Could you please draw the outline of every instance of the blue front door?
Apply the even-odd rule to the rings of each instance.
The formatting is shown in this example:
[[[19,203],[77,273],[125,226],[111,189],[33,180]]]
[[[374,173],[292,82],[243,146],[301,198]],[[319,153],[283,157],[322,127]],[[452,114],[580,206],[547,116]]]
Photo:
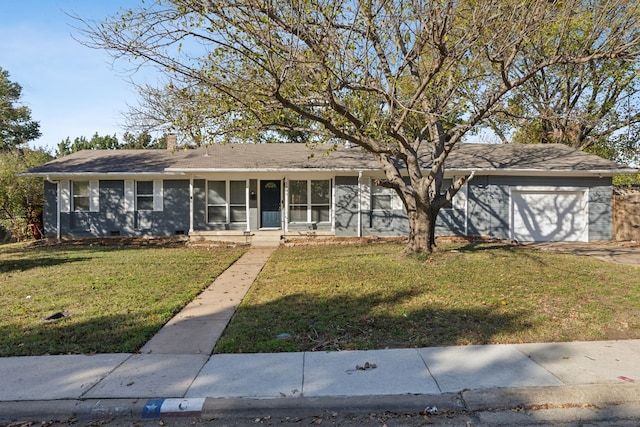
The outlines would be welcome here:
[[[260,182],[260,198],[261,220],[260,228],[281,228],[281,182],[278,180],[264,180]]]

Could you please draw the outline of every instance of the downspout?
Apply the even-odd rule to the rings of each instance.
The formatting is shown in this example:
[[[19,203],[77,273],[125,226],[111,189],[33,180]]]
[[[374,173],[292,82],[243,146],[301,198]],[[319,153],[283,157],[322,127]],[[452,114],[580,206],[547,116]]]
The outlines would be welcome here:
[[[58,242],[62,241],[61,240],[61,212],[60,214],[61,206],[61,190],[60,181],[51,180],[50,175],[46,175],[46,180],[51,184],[56,185],[57,192],[56,209],[56,237]]]
[[[357,222],[357,236],[358,238],[362,237],[362,193],[361,180],[363,175],[363,171],[359,171],[358,174],[358,207],[357,211],[358,215]]]

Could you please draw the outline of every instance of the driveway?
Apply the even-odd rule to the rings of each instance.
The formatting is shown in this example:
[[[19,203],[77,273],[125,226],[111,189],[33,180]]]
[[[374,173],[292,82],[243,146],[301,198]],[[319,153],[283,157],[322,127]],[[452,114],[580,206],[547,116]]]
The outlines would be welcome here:
[[[605,242],[543,242],[530,244],[530,246],[538,248],[541,250],[565,253],[569,253],[582,256],[588,256],[611,262],[630,265],[640,266],[640,243],[636,242],[620,242],[609,241]]]

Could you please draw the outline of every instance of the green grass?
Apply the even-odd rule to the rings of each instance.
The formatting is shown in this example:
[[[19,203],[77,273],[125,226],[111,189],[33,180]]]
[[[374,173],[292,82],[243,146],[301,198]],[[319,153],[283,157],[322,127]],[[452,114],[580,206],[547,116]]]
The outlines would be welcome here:
[[[220,353],[368,349],[497,343],[543,342],[640,338],[640,268],[608,263],[590,258],[544,252],[529,248],[494,244],[446,246],[443,252],[421,257],[399,257],[402,246],[390,244],[381,245],[304,247],[281,249],[275,253],[240,306],[215,350]],[[291,334],[289,339],[277,339],[278,334]]]
[[[179,247],[160,247],[130,248],[95,246],[28,247],[18,244],[0,246],[0,356],[10,356],[84,353],[135,352],[176,313],[205,288],[243,252],[238,249],[202,249]],[[43,320],[55,312],[69,312],[70,316],[54,321]]]

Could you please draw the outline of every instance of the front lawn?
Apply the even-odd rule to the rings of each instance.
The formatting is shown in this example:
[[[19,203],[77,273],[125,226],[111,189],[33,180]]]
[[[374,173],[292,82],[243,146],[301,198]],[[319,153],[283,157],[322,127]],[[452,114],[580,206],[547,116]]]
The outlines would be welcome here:
[[[214,278],[242,254],[241,249],[202,249],[179,247],[157,247],[131,248],[96,246],[26,247],[22,244],[0,245],[0,356],[10,356],[85,353],[135,352],[176,313],[212,282]],[[64,317],[51,320],[44,319],[55,313],[63,313]]]
[[[401,246],[393,244],[283,248],[274,254],[236,313],[215,350],[220,353],[367,349],[501,343],[543,342],[640,338],[640,269],[577,256],[542,252],[531,248],[488,243],[475,245],[447,245],[444,252],[429,256],[400,258]]]

